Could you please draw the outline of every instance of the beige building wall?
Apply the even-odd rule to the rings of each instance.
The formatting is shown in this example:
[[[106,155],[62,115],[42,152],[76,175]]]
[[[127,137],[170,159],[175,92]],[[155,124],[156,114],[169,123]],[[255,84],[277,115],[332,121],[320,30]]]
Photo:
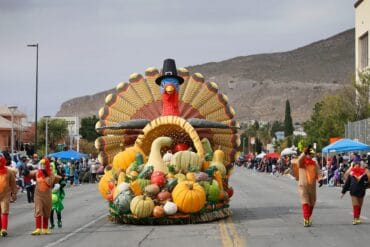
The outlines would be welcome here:
[[[362,71],[367,68],[369,68],[370,62],[369,44],[370,22],[370,0],[357,0],[355,4],[355,58],[356,77],[358,76],[358,72]],[[363,54],[366,50],[367,55]]]

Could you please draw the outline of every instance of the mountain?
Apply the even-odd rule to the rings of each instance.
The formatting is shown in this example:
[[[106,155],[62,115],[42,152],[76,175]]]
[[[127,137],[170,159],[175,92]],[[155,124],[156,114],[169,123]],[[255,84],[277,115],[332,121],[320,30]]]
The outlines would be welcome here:
[[[203,74],[207,81],[213,81],[218,84],[221,92],[228,96],[230,105],[234,107],[237,120],[242,121],[254,120],[265,121],[283,120],[285,112],[285,103],[287,99],[290,101],[292,118],[294,122],[301,122],[310,118],[314,104],[320,100],[323,95],[332,93],[351,83],[354,72],[354,63],[355,40],[354,29],[350,29],[327,39],[321,40],[300,48],[287,52],[242,56],[219,62],[212,62],[200,65],[187,67],[191,73],[199,72]],[[56,116],[73,116],[77,115],[83,117],[97,115],[99,108],[104,105],[105,96],[114,91],[113,89],[92,95],[75,98],[64,102]]]

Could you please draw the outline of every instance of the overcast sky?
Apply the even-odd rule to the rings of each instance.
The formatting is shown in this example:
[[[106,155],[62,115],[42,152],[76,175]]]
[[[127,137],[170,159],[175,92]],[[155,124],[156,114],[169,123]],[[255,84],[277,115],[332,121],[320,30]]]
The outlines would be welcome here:
[[[93,94],[115,87],[120,81],[127,81],[130,74],[134,72],[144,73],[147,66],[161,68],[163,59],[169,57],[175,58],[178,67],[183,67],[228,59],[233,57],[290,50],[336,34],[354,26],[354,1],[346,0],[266,0],[262,1],[250,0],[166,0],[60,0],[56,1],[44,0],[0,0],[0,67],[1,105],[16,105],[28,115],[30,121],[34,118],[35,104],[35,87],[36,49],[27,47],[27,44],[39,43],[39,117],[46,115],[54,116],[64,101],[75,97]]]

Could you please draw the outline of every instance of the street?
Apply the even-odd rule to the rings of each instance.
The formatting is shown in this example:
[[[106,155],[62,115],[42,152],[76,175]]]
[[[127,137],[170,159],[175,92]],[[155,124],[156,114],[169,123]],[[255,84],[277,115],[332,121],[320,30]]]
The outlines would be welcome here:
[[[365,199],[362,216],[363,224],[352,226],[352,209],[349,194],[339,200],[340,188],[326,187],[318,188],[318,200],[313,215],[313,226],[305,229],[302,224],[301,208],[295,180],[285,176],[276,177],[243,168],[236,167],[230,182],[234,188],[235,194],[231,201],[233,216],[227,219],[212,223],[192,225],[151,226],[117,225],[111,223],[107,218],[108,211],[106,202],[102,199],[97,190],[97,184],[84,184],[66,189],[65,208],[63,212],[63,228],[55,228],[52,235],[32,236],[30,234],[34,228],[33,211],[33,204],[26,203],[26,194],[20,192],[16,203],[11,204],[11,214],[9,218],[9,236],[5,238],[0,238],[0,247],[25,246],[29,247],[36,246],[145,246],[283,246],[367,246],[370,241],[370,208],[369,195]]]

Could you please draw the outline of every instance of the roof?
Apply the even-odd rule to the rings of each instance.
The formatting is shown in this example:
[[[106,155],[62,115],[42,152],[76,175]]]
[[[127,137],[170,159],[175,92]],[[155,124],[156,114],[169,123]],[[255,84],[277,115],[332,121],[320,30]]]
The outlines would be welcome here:
[[[0,129],[10,129],[12,128],[12,124],[11,121],[8,120],[1,116],[0,117]]]
[[[4,105],[0,105],[0,116],[11,116],[11,112],[8,107]],[[19,117],[26,117],[25,113],[22,112],[18,110],[17,109],[14,113],[14,116]]]

